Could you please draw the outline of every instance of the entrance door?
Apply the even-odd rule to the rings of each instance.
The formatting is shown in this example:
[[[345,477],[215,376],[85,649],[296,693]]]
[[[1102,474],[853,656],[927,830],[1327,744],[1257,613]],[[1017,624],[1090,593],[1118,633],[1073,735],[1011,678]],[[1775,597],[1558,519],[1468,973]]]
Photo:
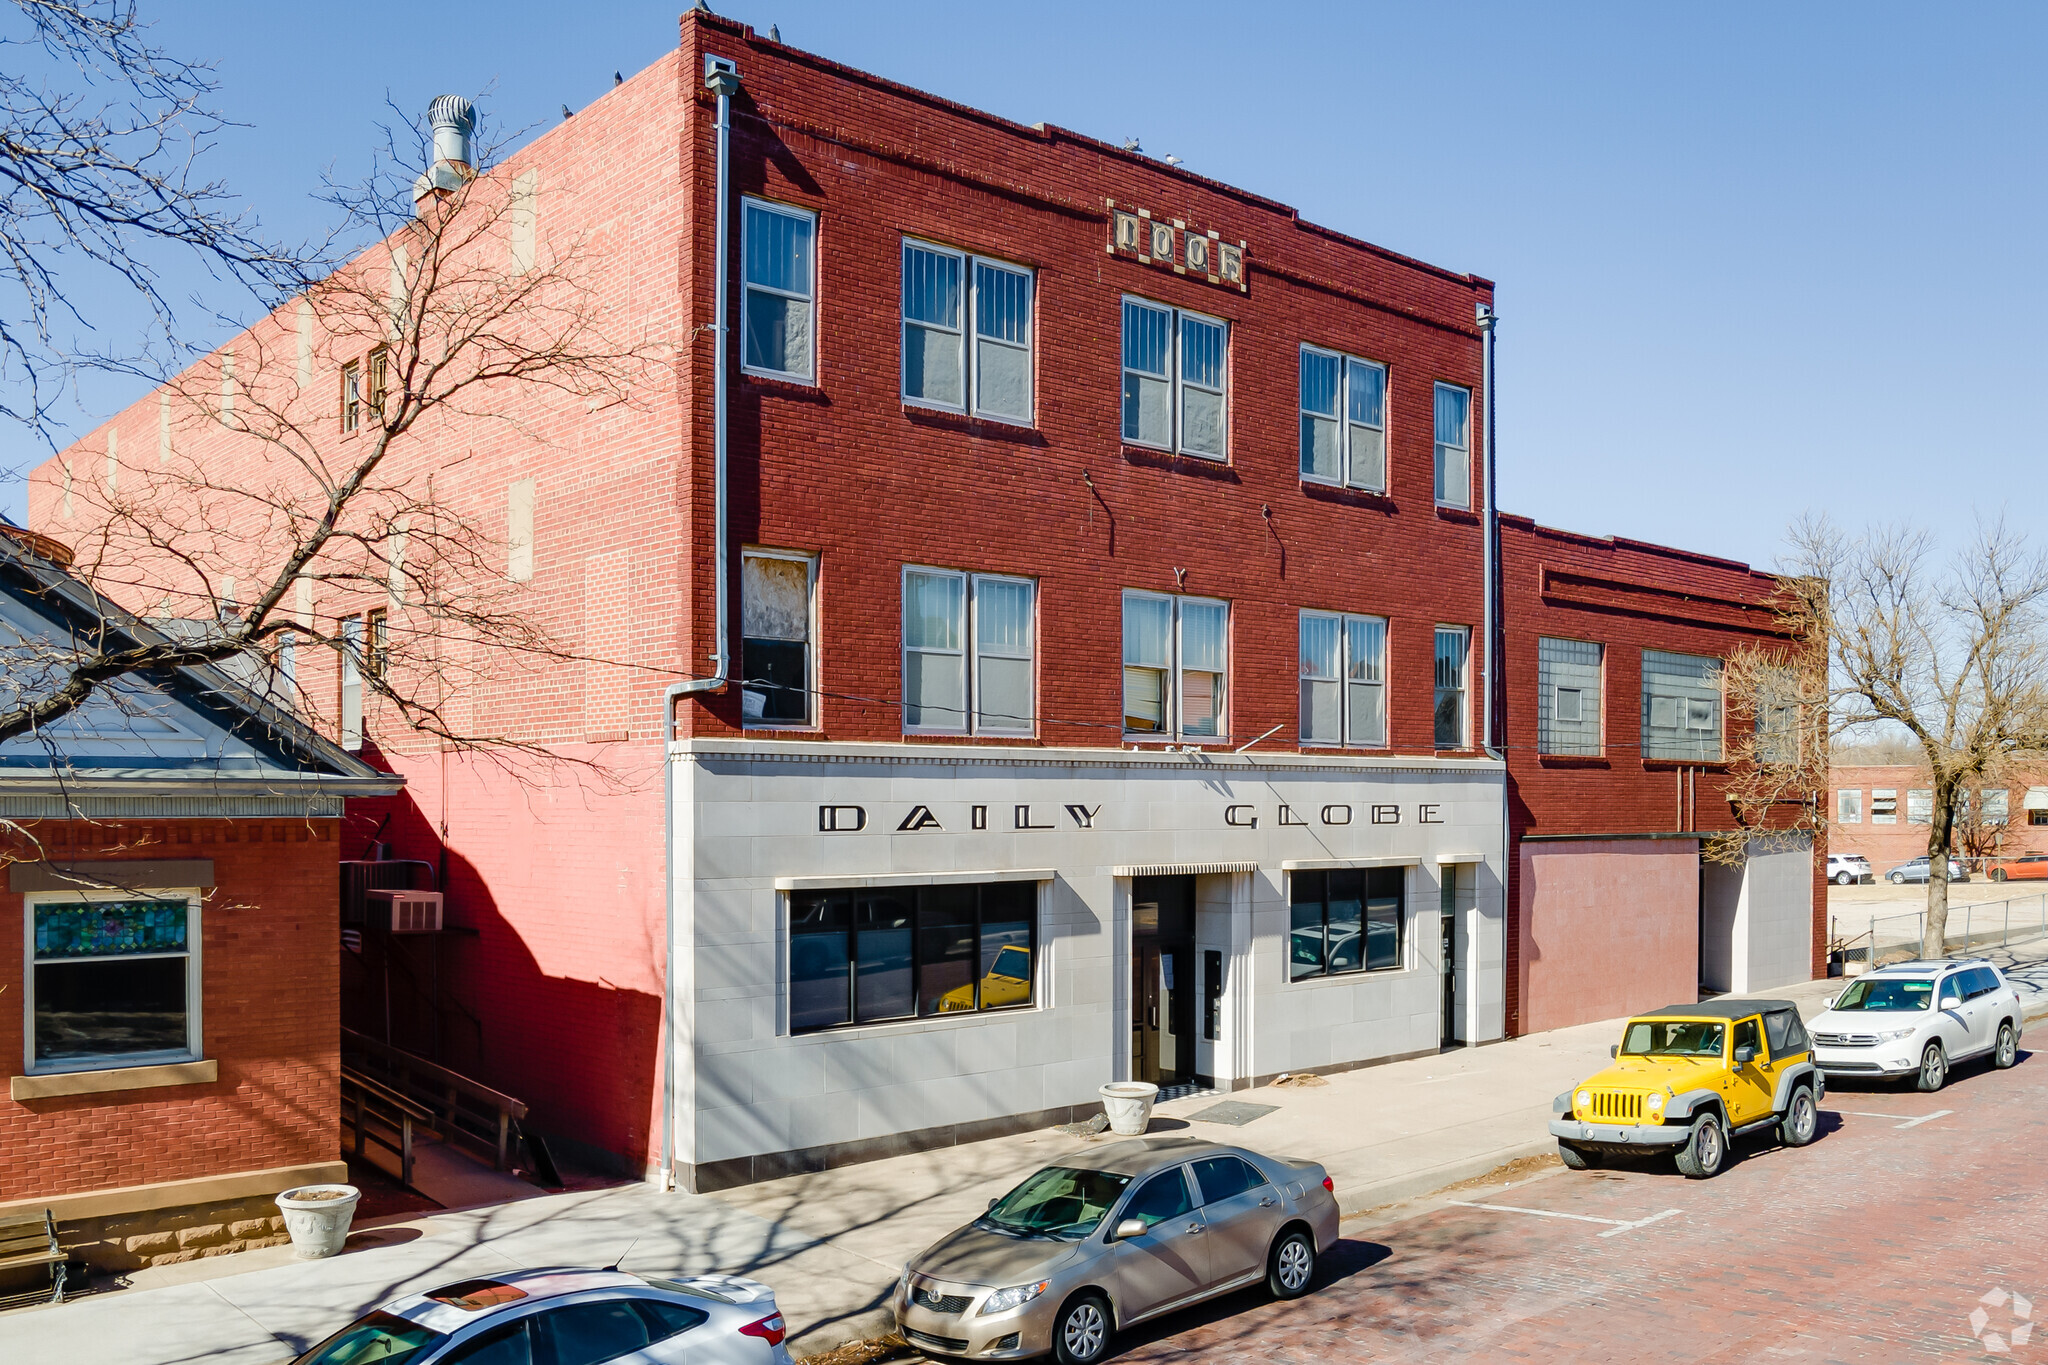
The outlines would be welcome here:
[[[1456,998],[1456,932],[1457,920],[1456,905],[1458,868],[1455,864],[1441,867],[1440,917],[1441,933],[1441,949],[1440,953],[1442,1009],[1441,1046],[1447,1048],[1458,1044],[1460,1032]]]
[[[1164,1086],[1183,1084],[1195,1076],[1195,1008],[1198,989],[1194,943],[1194,877],[1134,878],[1132,900],[1131,1078]]]

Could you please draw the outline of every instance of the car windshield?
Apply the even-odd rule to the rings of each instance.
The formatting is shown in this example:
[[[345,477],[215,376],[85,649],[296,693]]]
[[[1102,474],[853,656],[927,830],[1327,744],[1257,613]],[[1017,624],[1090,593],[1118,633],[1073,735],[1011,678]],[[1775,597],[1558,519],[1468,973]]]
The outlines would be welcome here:
[[[422,1355],[444,1339],[445,1334],[395,1315],[379,1311],[359,1318],[297,1358],[293,1365],[395,1365]]]
[[[1623,1055],[1642,1056],[1719,1057],[1722,1052],[1724,1024],[1696,1021],[1635,1021],[1629,1025],[1621,1051]]]
[[[999,1201],[977,1222],[1014,1235],[1051,1237],[1066,1240],[1080,1240],[1094,1231],[1129,1183],[1132,1177],[1102,1171],[1050,1166],[1034,1174]]]
[[[1933,981],[1929,979],[1874,979],[1867,977],[1850,983],[1831,1008],[1840,1011],[1926,1011],[1933,997]]]

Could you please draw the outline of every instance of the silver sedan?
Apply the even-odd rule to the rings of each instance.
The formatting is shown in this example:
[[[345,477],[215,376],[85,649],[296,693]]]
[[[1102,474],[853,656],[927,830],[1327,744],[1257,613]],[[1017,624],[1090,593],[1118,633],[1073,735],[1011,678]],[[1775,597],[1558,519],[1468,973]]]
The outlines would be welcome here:
[[[736,1277],[717,1275],[663,1279],[604,1269],[532,1269],[465,1281],[394,1300],[349,1324],[299,1357],[293,1365],[594,1365],[598,1362],[639,1365],[790,1365],[784,1322],[768,1286]]]
[[[1319,1255],[1337,1239],[1339,1218],[1331,1182],[1320,1165],[1288,1162],[1192,1137],[1138,1138],[1076,1153],[1066,1163],[1041,1170],[991,1205],[984,1215],[933,1245],[907,1265],[892,1305],[904,1339],[927,1353],[1005,1361],[1052,1352],[1063,1365],[1090,1365],[1106,1356],[1115,1330],[1262,1280],[1276,1297],[1294,1299],[1309,1290]]]

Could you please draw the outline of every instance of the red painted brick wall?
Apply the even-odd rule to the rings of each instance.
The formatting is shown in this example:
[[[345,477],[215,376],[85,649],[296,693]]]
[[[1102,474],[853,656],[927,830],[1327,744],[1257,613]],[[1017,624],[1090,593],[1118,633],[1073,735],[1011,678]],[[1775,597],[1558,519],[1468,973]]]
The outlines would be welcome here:
[[[43,822],[29,827],[50,859],[205,858],[214,862],[216,886],[202,900],[203,1054],[220,1065],[217,1083],[23,1101],[0,1094],[0,1201],[47,1196],[334,1160],[339,1156],[337,993],[338,874],[335,820],[132,823]],[[24,896],[0,890],[0,979],[11,987],[0,999],[0,1064],[8,1077],[23,1072]],[[0,848],[13,860],[39,856],[18,839]]]

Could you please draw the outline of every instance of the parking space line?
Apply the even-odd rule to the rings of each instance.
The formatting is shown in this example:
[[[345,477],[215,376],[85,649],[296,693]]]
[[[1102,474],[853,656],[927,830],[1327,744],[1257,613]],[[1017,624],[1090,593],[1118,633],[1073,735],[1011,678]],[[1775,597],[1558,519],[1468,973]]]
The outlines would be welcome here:
[[[1663,1219],[1682,1213],[1680,1209],[1667,1209],[1660,1213],[1601,1232],[1598,1237],[1609,1237],[1650,1225]]]
[[[1954,1111],[1943,1109],[1930,1114],[1914,1118],[1895,1126],[1900,1129],[1908,1129],[1948,1115]]]
[[[1943,1109],[1929,1114],[1909,1118],[1894,1125],[1896,1129],[1907,1129],[1951,1114],[1955,1111]],[[1907,1117],[1894,1113],[1877,1113],[1865,1111],[1834,1110],[1836,1114],[1896,1120]]]
[[[1548,1210],[1461,1201],[1448,1201],[1451,1205],[1487,1211],[1518,1213],[1534,1216],[1558,1218],[1604,1225],[1609,1229],[1597,1235],[1607,1237],[1634,1230],[1680,1213],[1679,1209],[1669,1209],[1641,1220],[1621,1220]]]

